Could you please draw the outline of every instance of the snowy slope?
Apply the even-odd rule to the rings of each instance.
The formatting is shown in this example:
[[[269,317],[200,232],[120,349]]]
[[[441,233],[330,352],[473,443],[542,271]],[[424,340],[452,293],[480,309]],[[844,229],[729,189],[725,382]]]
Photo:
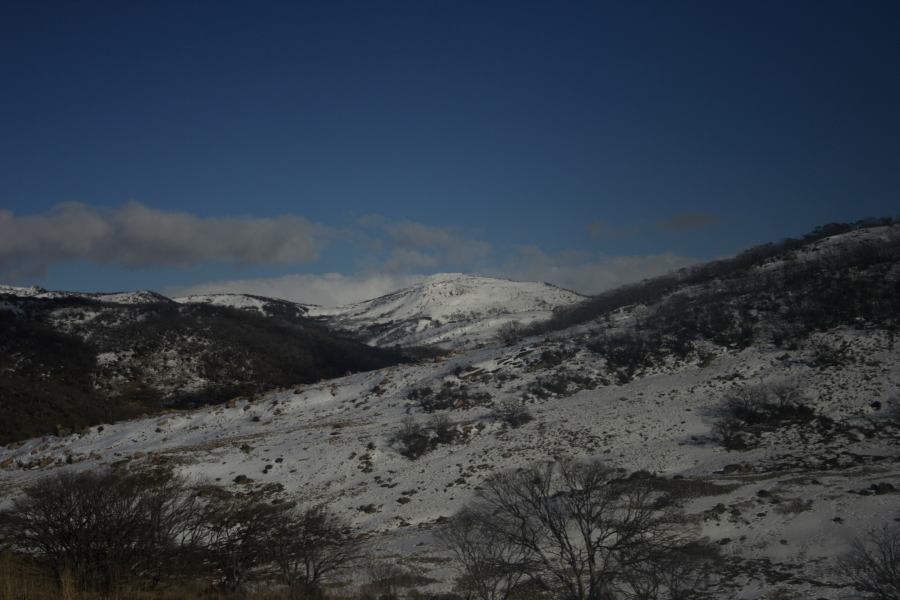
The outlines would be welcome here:
[[[93,293],[57,291],[49,291],[38,286],[26,287],[19,287],[0,285],[0,295],[6,295],[18,298],[53,299],[79,298],[117,304],[134,304],[167,303],[172,301],[165,296],[149,290],[140,290],[132,292]]]
[[[395,557],[439,582],[433,587],[447,589],[454,575],[434,534],[441,521],[464,505],[490,473],[561,457],[600,459],[616,467],[702,483],[685,507],[699,534],[721,547],[736,589],[719,598],[856,599],[835,575],[835,559],[859,536],[897,520],[900,489],[900,346],[896,342],[900,270],[897,226],[840,234],[727,272],[724,278],[687,277],[654,300],[629,304],[510,346],[462,347],[448,359],[401,365],[318,383],[243,397],[228,404],[91,428],[80,435],[34,439],[0,448],[0,494],[10,498],[18,488],[50,473],[112,465],[166,464],[189,476],[239,490],[269,490],[302,501],[324,501],[347,517],[373,544],[372,556]],[[491,281],[445,275],[417,287],[343,309],[310,311],[362,332],[397,331],[404,340],[431,339],[445,324],[406,331],[403,327],[464,314],[485,332],[491,320],[550,310]],[[816,417],[778,422],[753,432],[745,446],[728,448],[716,426],[722,422],[723,399],[747,387],[790,386]],[[398,436],[411,416],[430,437],[429,451],[413,461]],[[523,404],[535,419],[517,428],[505,424],[496,409],[506,402]],[[436,443],[440,416],[449,419],[452,441]]]
[[[230,293],[194,295],[170,299],[154,292],[144,291],[124,293],[88,293],[49,291],[39,287],[21,288],[0,285],[0,294],[21,298],[46,299],[80,298],[120,304],[137,304],[174,301],[181,304],[202,304],[239,309],[282,318],[313,317],[330,328],[346,332],[374,346],[443,344],[452,347],[471,347],[492,340],[501,324],[513,321],[525,324],[550,317],[555,309],[582,301],[584,296],[544,283],[514,281],[457,274],[439,274],[428,278],[420,284],[374,299],[342,307],[322,307],[255,295]]]
[[[428,278],[420,284],[374,299],[338,308],[311,307],[308,315],[320,317],[334,327],[359,335],[368,343],[379,346],[440,344],[455,347],[472,347],[490,340],[502,324],[511,321],[526,323],[548,318],[556,308],[573,304],[585,299],[581,295],[544,283],[515,281],[458,274],[438,274]]]
[[[746,561],[742,599],[775,589],[766,577],[781,579],[793,598],[839,598],[840,588],[831,588],[833,558],[858,533],[896,517],[896,496],[854,493],[886,482],[900,489],[896,426],[865,435],[868,424],[881,418],[870,403],[885,402],[900,389],[900,353],[884,335],[839,330],[816,340],[849,344],[862,360],[846,367],[824,370],[810,365],[808,347],[789,354],[776,349],[716,350],[716,358],[704,367],[692,359],[660,366],[623,385],[613,384],[607,367],[577,337],[540,344],[535,339],[514,348],[489,348],[462,354],[447,362],[402,366],[294,389],[277,391],[235,404],[94,428],[82,436],[38,439],[0,450],[0,490],[8,491],[51,472],[126,463],[172,465],[189,475],[244,490],[279,483],[291,497],[328,502],[390,552],[413,548],[412,562],[431,568],[431,577],[447,578],[432,532],[437,521],[459,509],[488,474],[552,457],[599,457],[613,465],[670,476],[699,477],[723,486],[721,493],[697,498],[688,507],[704,534],[722,545],[726,552]],[[848,426],[838,434],[816,434],[793,428],[767,435],[758,448],[740,452],[727,451],[710,439],[714,408],[727,390],[764,381],[800,385],[817,410]],[[487,395],[488,399],[447,411],[460,435],[451,445],[440,445],[416,461],[403,457],[394,438],[408,412],[426,426],[431,418],[412,397],[423,388],[452,389],[457,397]],[[512,430],[492,416],[492,407],[507,398],[524,399],[535,420]],[[564,392],[541,394],[536,383],[564,373],[569,382]],[[238,476],[250,477],[250,483],[233,483]],[[752,569],[767,564],[762,575]]]
[[[291,315],[296,316],[305,316],[309,310],[309,306],[284,300],[246,294],[223,293],[221,294],[212,294],[194,295],[173,298],[177,302],[183,304],[207,304],[217,306],[227,307],[257,312],[266,316],[278,315],[283,316]]]

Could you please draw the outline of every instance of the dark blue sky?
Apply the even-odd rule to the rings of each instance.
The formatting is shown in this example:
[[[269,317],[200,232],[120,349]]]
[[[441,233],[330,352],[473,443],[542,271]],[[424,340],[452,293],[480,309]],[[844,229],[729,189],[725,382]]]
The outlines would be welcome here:
[[[422,273],[452,269],[553,279],[554,270],[595,267],[621,256],[708,259],[758,243],[806,232],[817,224],[900,213],[900,4],[893,2],[408,2],[63,2],[7,0],[0,5],[0,208],[6,209],[6,231],[30,232],[69,223],[57,205],[71,201],[119,232],[114,242],[92,238],[47,251],[48,243],[0,242],[0,280],[72,288],[177,287],[217,279],[276,277],[289,273]],[[154,261],[154,254],[178,254],[142,220],[137,233],[119,223],[129,200],[152,214],[183,213],[205,228],[215,216],[257,221],[290,213],[309,221],[316,252],[247,260],[244,247]],[[146,261],[106,257],[145,235]],[[474,256],[449,257],[454,240],[486,243]],[[560,284],[602,288],[559,276]],[[428,242],[441,234],[452,236],[442,245]],[[430,227],[411,237],[410,226]]]

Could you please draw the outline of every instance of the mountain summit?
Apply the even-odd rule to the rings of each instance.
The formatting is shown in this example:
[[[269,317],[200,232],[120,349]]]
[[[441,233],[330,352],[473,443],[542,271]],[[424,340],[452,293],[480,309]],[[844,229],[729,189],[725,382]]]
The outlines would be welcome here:
[[[337,308],[310,307],[309,315],[325,319],[335,328],[351,332],[371,345],[382,346],[445,345],[455,347],[470,347],[490,340],[502,325],[511,321],[527,324],[551,317],[555,309],[572,305],[585,300],[584,296],[546,283],[536,282],[522,282],[454,273],[432,275],[420,283],[377,298]]]

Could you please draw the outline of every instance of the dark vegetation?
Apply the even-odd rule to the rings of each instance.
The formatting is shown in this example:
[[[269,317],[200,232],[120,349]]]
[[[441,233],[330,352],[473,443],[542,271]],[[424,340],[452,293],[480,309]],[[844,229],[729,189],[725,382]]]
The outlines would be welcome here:
[[[399,431],[395,434],[392,441],[396,444],[401,455],[411,460],[415,460],[440,445],[445,444],[451,444],[461,436],[461,431],[457,423],[453,423],[445,414],[436,414],[431,416],[425,426],[410,415],[404,420]]]
[[[438,410],[465,409],[485,404],[491,400],[490,394],[483,391],[473,391],[464,383],[449,380],[443,382],[441,388],[436,391],[429,387],[415,388],[409,392],[408,398],[416,404],[426,413],[431,413]]]
[[[897,221],[886,219],[820,227],[806,237],[752,248],[731,259],[715,261],[606,292],[575,306],[558,311],[551,320],[529,326],[527,335],[543,334],[592,321],[602,326],[585,345],[604,358],[609,371],[618,383],[627,383],[646,370],[670,360],[693,360],[704,366],[711,358],[706,343],[737,350],[761,343],[792,350],[798,349],[811,335],[839,327],[880,328],[896,334],[900,327],[900,239],[895,234],[890,241],[848,241],[828,250],[817,250],[814,257],[798,257],[799,251],[828,236],[876,225],[897,225]],[[821,345],[814,348],[813,362],[820,367],[839,367],[853,359],[846,348]],[[628,332],[614,329],[611,318],[615,310],[636,305],[653,306]],[[759,268],[776,259],[781,263],[763,269]]]
[[[629,474],[597,462],[565,462],[541,464],[492,476],[483,484],[474,502],[444,524],[441,535],[454,556],[460,575],[456,594],[424,595],[412,588],[434,582],[392,562],[365,557],[363,541],[323,505],[302,507],[262,491],[230,492],[213,486],[193,485],[164,468],[136,471],[115,470],[51,476],[29,487],[0,514],[0,596],[24,600],[124,598],[264,598],[290,600],[352,597],[379,600],[403,598],[556,599],[575,600],[633,598],[699,600],[718,585],[721,560],[714,548],[699,539],[680,507],[684,499],[722,492],[722,487],[707,483],[664,479],[645,472]],[[340,574],[365,568],[369,575],[356,596],[341,593]]]
[[[170,407],[185,407],[228,400],[235,396],[341,376],[349,372],[377,369],[410,359],[398,352],[376,349],[346,338],[339,338],[322,326],[299,316],[265,316],[235,309],[198,304],[180,305],[171,302],[137,305],[106,304],[83,299],[32,299],[10,298],[22,311],[0,310],[0,444],[48,433],[75,432],[89,425],[120,420]],[[116,353],[122,359],[99,365],[97,353]],[[195,377],[204,381],[199,387],[190,383]]]
[[[751,248],[731,258],[682,269],[675,273],[610,290],[571,308],[559,310],[551,320],[529,326],[528,335],[542,334],[589,322],[628,306],[660,304],[660,310],[641,327],[653,332],[657,339],[677,352],[687,352],[692,341],[701,337],[724,345],[746,347],[762,336],[779,343],[790,343],[810,333],[844,325],[874,324],[896,330],[900,324],[900,281],[893,268],[900,259],[900,243],[868,242],[846,244],[813,260],[797,260],[797,252],[829,236],[872,227],[899,224],[897,219],[886,218],[821,226],[803,237]],[[782,267],[765,272],[750,272],[754,268],[774,259],[786,260]],[[688,296],[675,293],[690,286],[699,286],[699,293]]]
[[[838,571],[843,580],[866,598],[873,600],[900,600],[900,527],[895,525],[871,532],[866,537],[855,540],[850,551],[839,559]]]
[[[524,400],[516,400],[512,398],[506,398],[498,403],[492,411],[492,415],[495,419],[504,423],[510,427],[516,428],[533,420],[533,417],[524,402]]]
[[[230,493],[221,489],[192,486],[165,470],[127,473],[114,471],[54,476],[32,485],[0,515],[0,551],[13,552],[29,564],[34,578],[53,582],[60,597],[71,597],[75,592],[93,592],[109,597],[132,597],[133,593],[201,585],[210,590],[236,594],[261,581],[276,582],[290,600],[322,597],[327,579],[352,564],[360,544],[343,522],[322,506],[300,507],[291,503],[268,499],[258,493]]]
[[[679,505],[680,496],[657,486],[659,478],[639,473],[625,478],[624,473],[599,463],[558,462],[500,474],[487,479],[473,502],[450,520],[443,532],[443,539],[454,554],[460,574],[457,588],[468,597],[483,600],[538,598],[573,600],[609,599],[686,600],[708,598],[717,585],[718,555],[716,549],[696,538]]]
[[[762,433],[793,425],[802,425],[818,420],[820,427],[828,428],[832,424],[828,418],[817,414],[808,404],[807,400],[798,388],[787,385],[761,385],[739,387],[732,390],[724,398],[717,412],[718,419],[713,427],[713,434],[724,447],[731,450],[742,450],[755,446]]]

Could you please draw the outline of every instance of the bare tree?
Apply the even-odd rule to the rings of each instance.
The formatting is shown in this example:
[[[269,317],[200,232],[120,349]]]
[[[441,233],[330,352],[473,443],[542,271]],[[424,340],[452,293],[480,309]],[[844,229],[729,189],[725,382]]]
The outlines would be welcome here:
[[[499,590],[493,598],[501,598],[516,584],[497,578],[500,574],[508,578],[519,569],[525,572],[530,580],[541,580],[550,590],[552,597],[568,600],[609,600],[626,597],[661,598],[660,592],[670,585],[661,580],[651,596],[640,596],[641,590],[633,585],[641,571],[661,561],[663,557],[682,550],[689,541],[689,529],[674,505],[663,502],[646,478],[622,478],[621,473],[596,461],[585,463],[562,461],[496,475],[485,482],[476,499],[455,524],[456,546],[472,546],[471,557],[460,561],[466,572],[481,573],[482,584]],[[478,571],[464,565],[477,563],[480,558],[485,562],[484,571]]]
[[[850,551],[840,559],[839,570],[845,580],[858,591],[864,593],[873,600],[900,600],[900,527],[894,526],[884,528],[854,542]]]
[[[369,581],[361,588],[362,598],[366,600],[398,600],[401,595],[401,590],[410,579],[410,573],[405,569],[393,563],[384,561],[375,561],[368,565],[366,572]]]
[[[285,521],[291,504],[274,504],[251,494],[232,494],[217,490],[204,504],[203,510],[197,515],[198,537],[201,541],[206,564],[221,588],[229,592],[241,591],[247,583],[257,577],[270,575],[276,533]]]
[[[177,566],[183,562],[189,520],[195,505],[193,497],[186,492],[182,480],[166,470],[135,473],[109,471],[95,473],[63,474],[45,479],[27,488],[0,517],[0,544],[30,554],[51,571],[58,581],[67,573],[81,588],[107,592],[127,582],[155,583],[178,572]]]
[[[687,544],[679,548],[669,549],[658,553],[649,560],[635,565],[622,575],[628,584],[621,591],[622,597],[632,600],[701,600],[714,597],[710,593],[714,588],[717,573],[721,558],[717,548],[700,542]]]
[[[348,525],[322,504],[304,509],[293,509],[276,528],[272,545],[273,551],[272,558],[282,581],[288,587],[291,600],[302,598],[319,598],[323,596],[322,583],[326,577],[348,566],[357,556],[358,544]]]
[[[481,600],[505,600],[511,597],[519,583],[525,579],[530,570],[528,550],[507,536],[499,535],[493,529],[485,529],[482,525],[482,515],[475,511],[465,509],[452,518],[439,535],[452,552],[460,568],[459,589]]]

